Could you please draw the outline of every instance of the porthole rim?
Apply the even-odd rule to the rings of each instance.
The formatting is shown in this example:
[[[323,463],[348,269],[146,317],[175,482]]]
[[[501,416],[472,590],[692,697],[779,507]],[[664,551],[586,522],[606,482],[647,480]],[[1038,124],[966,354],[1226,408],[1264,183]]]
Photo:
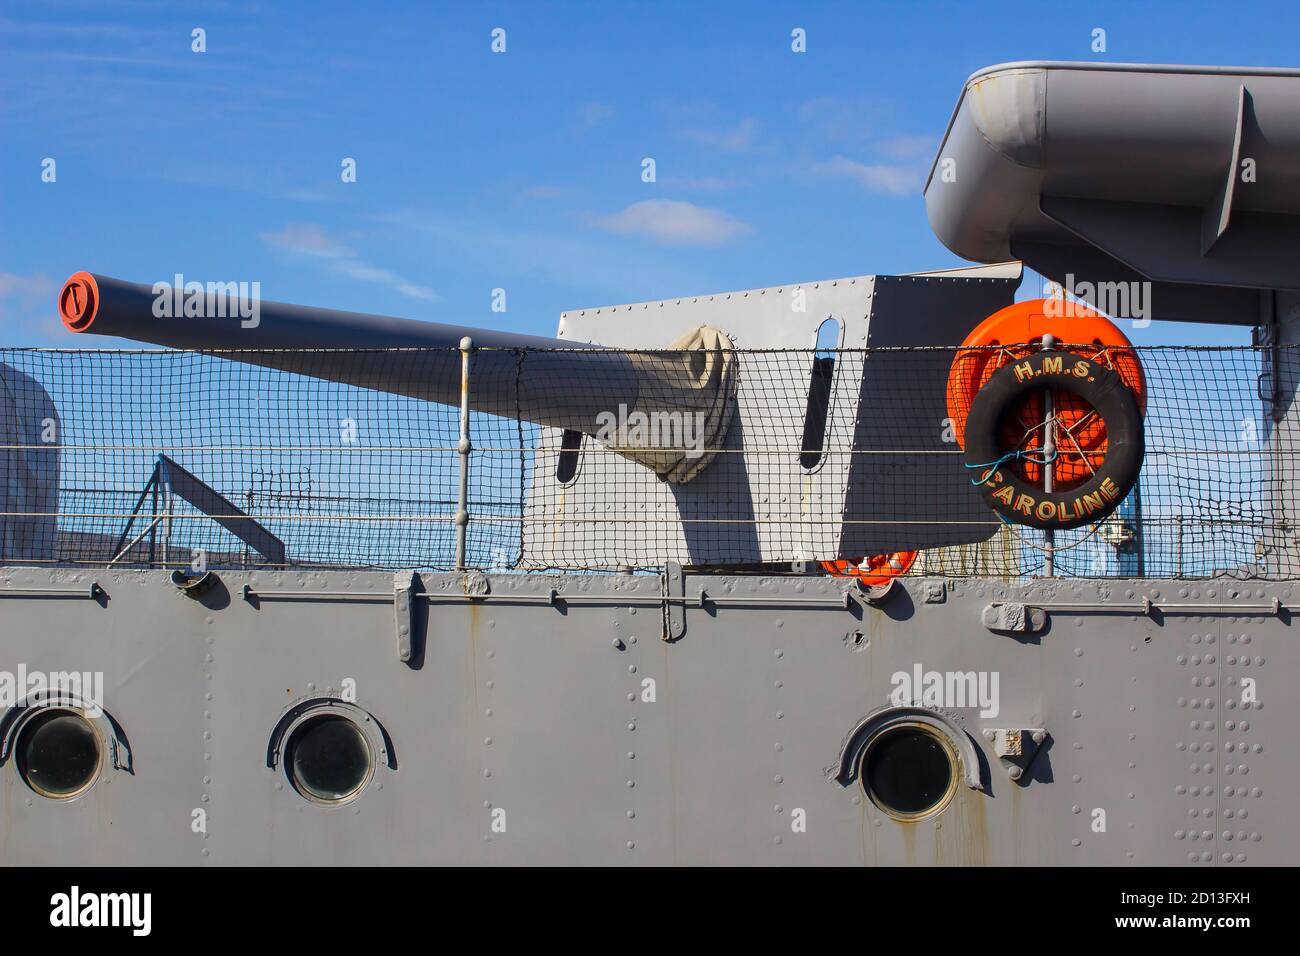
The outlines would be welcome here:
[[[12,760],[15,773],[27,788],[44,799],[59,803],[71,802],[90,792],[99,781],[105,770],[109,744],[96,718],[90,716],[85,709],[67,702],[59,701],[28,705],[17,719],[10,733],[12,741]],[[32,782],[24,771],[21,755],[21,742],[31,723],[38,718],[50,716],[59,713],[69,714],[80,719],[92,732],[96,745],[97,758],[94,770],[88,777],[87,783],[78,789],[67,793],[54,793],[43,789]]]
[[[266,767],[276,773],[277,781],[281,774],[293,792],[314,805],[327,809],[348,805],[368,791],[381,766],[393,772],[397,769],[395,750],[388,732],[375,714],[356,704],[336,697],[313,697],[297,701],[285,709],[272,730],[267,749]],[[298,787],[291,772],[291,762],[287,758],[289,741],[302,725],[322,716],[339,717],[350,721],[366,741],[369,752],[369,769],[365,780],[359,788],[340,800],[321,799]]]
[[[283,770],[290,785],[298,795],[314,804],[327,807],[338,807],[352,802],[365,792],[375,775],[377,764],[377,756],[374,744],[366,730],[352,715],[340,712],[317,709],[294,721],[285,731],[283,749]],[[293,771],[292,755],[294,738],[311,724],[326,720],[342,720],[350,724],[365,745],[367,757],[366,770],[359,784],[352,790],[340,797],[331,799],[319,796],[300,784]]]
[[[899,822],[917,822],[939,815],[951,804],[963,775],[961,757],[949,735],[928,721],[902,719],[886,723],[873,731],[863,743],[855,761],[856,773],[859,790],[882,813]],[[909,813],[892,808],[879,799],[867,782],[866,762],[874,746],[889,736],[904,731],[918,732],[938,741],[948,761],[949,777],[944,793],[933,803],[923,810]]]

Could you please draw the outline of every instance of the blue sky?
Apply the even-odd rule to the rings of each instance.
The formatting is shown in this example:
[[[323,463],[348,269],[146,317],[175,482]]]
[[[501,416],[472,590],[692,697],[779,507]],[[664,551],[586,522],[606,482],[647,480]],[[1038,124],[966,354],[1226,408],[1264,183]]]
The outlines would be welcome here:
[[[52,306],[59,282],[79,268],[148,283],[182,272],[188,279],[259,281],[267,298],[552,335],[564,309],[857,274],[944,268],[959,262],[930,233],[919,190],[964,78],[983,65],[1024,58],[1296,66],[1300,4],[696,3],[70,3],[0,3],[0,345],[86,345],[61,330]],[[1241,341],[1241,332],[1156,326],[1134,336],[1138,342]],[[1108,51],[1098,56],[1089,49],[1094,27],[1106,29]],[[794,27],[807,30],[807,53],[790,51]],[[491,312],[492,289],[506,289],[507,313]],[[357,160],[357,182],[340,181],[343,158]],[[506,30],[506,53],[491,53],[491,30]],[[190,51],[195,27],[206,29],[207,53]],[[57,161],[57,182],[40,181],[45,157]],[[645,157],[655,159],[657,182],[641,181]]]

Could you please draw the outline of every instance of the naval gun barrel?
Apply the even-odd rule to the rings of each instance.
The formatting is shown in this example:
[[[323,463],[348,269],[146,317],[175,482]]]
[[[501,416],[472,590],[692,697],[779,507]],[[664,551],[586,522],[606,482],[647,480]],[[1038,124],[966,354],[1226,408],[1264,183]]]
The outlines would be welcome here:
[[[138,284],[81,271],[68,279],[60,292],[59,309],[64,325],[73,333],[112,336],[143,343],[217,354],[222,358],[458,407],[462,398],[461,340],[469,336],[475,349],[467,396],[472,410],[608,439],[611,419],[634,412],[698,416],[702,448],[610,446],[616,452],[655,470],[665,481],[686,482],[703,469],[726,434],[735,403],[737,375],[728,337],[704,326],[674,342],[668,352],[629,352],[541,337],[250,299],[234,284]],[[415,349],[395,357],[392,349]]]
[[[553,427],[595,433],[598,414],[622,403],[635,407],[641,381],[628,354],[549,338],[266,301],[257,302],[255,310],[228,290],[204,296],[202,316],[184,316],[185,294],[164,283],[153,286],[82,272],[70,277],[60,293],[59,308],[65,327],[74,332],[119,337],[146,344],[219,353],[223,358],[459,407],[461,399],[461,340],[468,335],[475,349],[469,401],[473,410]],[[519,374],[520,349],[537,350],[525,358],[526,374]],[[387,349],[420,349],[397,358]]]

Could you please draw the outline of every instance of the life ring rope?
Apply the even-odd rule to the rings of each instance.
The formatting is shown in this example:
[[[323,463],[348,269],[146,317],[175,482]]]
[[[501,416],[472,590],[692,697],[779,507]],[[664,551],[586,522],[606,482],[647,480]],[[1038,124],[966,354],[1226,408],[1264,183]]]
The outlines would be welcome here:
[[[1015,449],[1002,456],[995,461],[981,464],[966,463],[965,468],[973,470],[988,469],[982,478],[972,479],[972,485],[978,487],[987,483],[1001,467],[1010,461],[1022,460],[1043,466],[1053,463],[1059,455],[1058,451],[1053,451],[1050,457],[1044,459],[1034,458],[1030,452],[1020,449]]]

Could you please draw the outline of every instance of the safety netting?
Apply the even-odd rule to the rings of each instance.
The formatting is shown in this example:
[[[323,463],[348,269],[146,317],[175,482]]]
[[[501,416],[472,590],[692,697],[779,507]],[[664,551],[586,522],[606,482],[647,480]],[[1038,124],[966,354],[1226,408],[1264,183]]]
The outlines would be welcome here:
[[[459,376],[463,357],[456,349],[206,353],[162,350],[0,350],[0,557],[4,564],[237,568],[294,567],[453,569],[463,526],[463,567],[495,571],[659,569],[667,562],[768,573],[821,573],[821,561],[908,550],[920,551],[909,573],[957,576],[1213,577],[1295,578],[1300,561],[1293,510],[1300,352],[1292,348],[1134,347],[1144,380],[1144,461],[1136,486],[1108,517],[1075,529],[1044,532],[1010,522],[989,510],[962,450],[962,397],[952,390],[955,349],[725,350],[711,347],[688,351],[482,350],[472,353],[463,389],[467,410],[429,400],[431,376]],[[1069,433],[1080,413],[1029,403],[1016,411],[1009,428],[1058,427],[1058,480],[1104,455],[1104,444],[1080,450],[1070,465]],[[1047,460],[1030,438],[1024,469]]]

